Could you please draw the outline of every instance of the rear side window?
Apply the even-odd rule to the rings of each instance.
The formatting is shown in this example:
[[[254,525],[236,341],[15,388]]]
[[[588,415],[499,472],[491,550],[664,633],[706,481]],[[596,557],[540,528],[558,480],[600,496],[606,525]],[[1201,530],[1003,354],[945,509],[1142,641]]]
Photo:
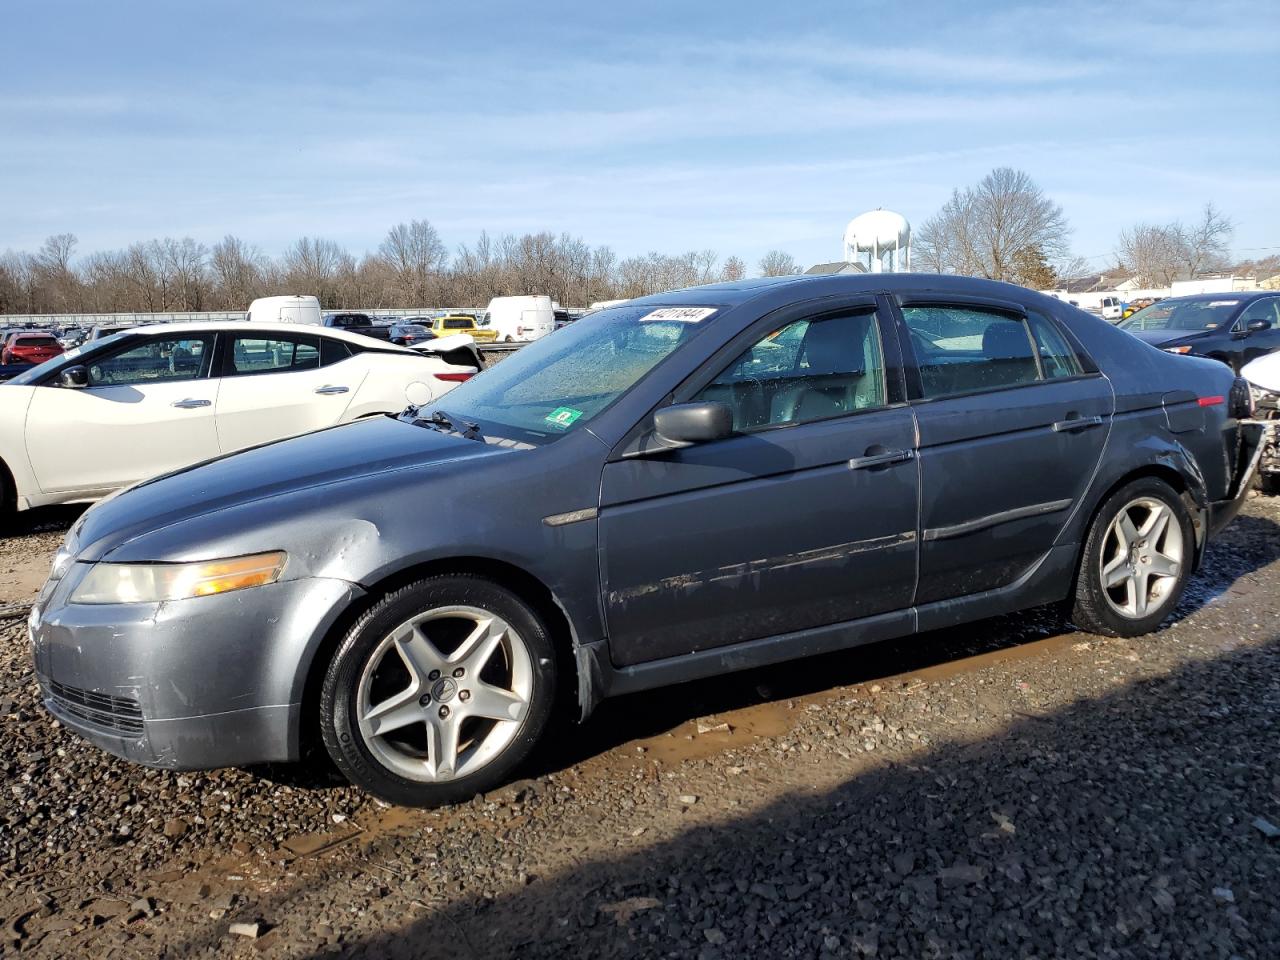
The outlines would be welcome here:
[[[924,398],[934,398],[1003,388],[1037,382],[1045,378],[1040,358],[1041,348],[1058,351],[1059,359],[1055,369],[1070,370],[1067,346],[1060,339],[1051,347],[1049,342],[1057,333],[1042,322],[1039,345],[1026,320],[982,307],[930,306],[906,306],[902,310],[920,373]],[[1072,375],[1066,372],[1054,372],[1055,376]]]
[[[341,341],[331,339],[326,337],[320,339],[321,349],[321,366],[328,366],[346,359],[350,356],[352,352],[347,344]]]
[[[1052,323],[1039,315],[1029,314],[1028,321],[1040,356],[1042,372],[1045,379],[1063,378],[1081,375],[1084,371],[1079,357]]]
[[[320,347],[317,337],[297,336],[272,338],[236,336],[233,341],[230,374],[235,375],[245,375],[318,369],[320,365]]]

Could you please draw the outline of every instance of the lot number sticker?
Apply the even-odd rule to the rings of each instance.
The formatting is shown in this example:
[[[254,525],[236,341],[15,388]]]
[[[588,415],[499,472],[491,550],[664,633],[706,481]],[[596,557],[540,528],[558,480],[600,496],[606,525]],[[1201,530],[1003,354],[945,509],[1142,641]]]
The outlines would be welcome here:
[[[688,323],[697,323],[715,313],[717,308],[677,307],[657,309],[640,318],[640,322],[669,321]]]
[[[545,422],[561,428],[567,428],[582,416],[582,411],[566,407],[560,407],[545,417]]]

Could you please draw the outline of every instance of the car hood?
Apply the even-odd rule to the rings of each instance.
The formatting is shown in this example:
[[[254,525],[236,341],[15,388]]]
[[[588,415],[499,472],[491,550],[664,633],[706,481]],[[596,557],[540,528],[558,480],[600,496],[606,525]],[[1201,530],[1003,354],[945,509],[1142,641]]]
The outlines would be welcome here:
[[[1202,339],[1214,331],[1144,330],[1125,330],[1131,335],[1145,342],[1158,347],[1175,343],[1187,343]]]
[[[72,528],[70,546],[81,560],[94,561],[134,538],[230,508],[332,485],[333,498],[343,497],[339,484],[375,475],[384,476],[408,469],[507,454],[511,450],[382,416],[246,450],[145,481],[100,502]]]

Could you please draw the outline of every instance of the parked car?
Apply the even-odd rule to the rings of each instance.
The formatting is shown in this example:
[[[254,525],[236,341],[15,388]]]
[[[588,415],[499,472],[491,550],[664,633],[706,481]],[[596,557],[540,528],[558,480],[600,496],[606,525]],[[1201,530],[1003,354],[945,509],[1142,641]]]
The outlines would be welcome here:
[[[1172,614],[1212,535],[1238,511],[1259,457],[1247,386],[1219,363],[1172,356],[1062,303],[1013,285],[949,276],[860,274],[762,279],[676,291],[603,310],[525,348],[432,404],[255,449],[149,482],[95,506],[72,527],[29,620],[35,668],[46,708],[64,725],[118,756],[174,770],[292,760],[317,735],[350,781],[393,803],[428,805],[462,800],[503,782],[531,752],[562,695],[586,717],[602,698],[1064,601],[1078,627],[1107,636],[1146,634]]]
[[[254,299],[251,303],[245,317],[246,321],[257,323],[296,323],[314,325],[320,325],[322,321],[319,300],[314,296],[290,295],[281,295]]]
[[[1102,298],[1099,304],[1099,311],[1102,318],[1114,323],[1122,319],[1122,303],[1118,297],[1111,296],[1107,296]]]
[[[132,329],[137,325],[130,323],[123,324],[97,325],[91,328],[83,342],[91,342],[107,338],[121,332]]]
[[[390,326],[376,322],[374,318],[367,314],[359,313],[336,313],[323,316],[322,326],[387,342],[389,338]]]
[[[416,343],[426,342],[435,338],[436,334],[421,323],[400,322],[390,327],[389,336],[390,342],[403,346],[410,346]]]
[[[453,314],[430,318],[430,330],[435,336],[442,337],[463,334],[469,335],[477,342],[493,342],[497,337],[497,332],[480,326],[475,316],[470,314]]]
[[[1255,406],[1255,417],[1264,424],[1263,449],[1259,469],[1262,491],[1268,494],[1280,494],[1280,352],[1274,352],[1249,362],[1242,370],[1240,375],[1249,382]]]
[[[1280,348],[1280,291],[1198,295],[1164,299],[1141,310],[1119,324],[1120,328],[1170,353],[1208,357],[1226,364],[1237,372],[1251,360]]]
[[[479,321],[480,328],[493,331],[495,341],[514,342],[535,340],[552,332],[555,328],[555,317],[551,297],[544,295],[493,297]]]
[[[244,448],[375,414],[400,412],[411,402],[427,402],[444,394],[478,369],[340,331],[289,324],[247,324],[235,322],[155,325],[137,328],[71,351],[13,378],[0,388],[0,477],[4,512],[55,503],[91,501],[137,481]]]
[[[39,364],[62,353],[63,348],[55,337],[48,333],[37,331],[9,333],[3,342],[3,346],[0,350],[0,364],[6,365],[15,364]]]

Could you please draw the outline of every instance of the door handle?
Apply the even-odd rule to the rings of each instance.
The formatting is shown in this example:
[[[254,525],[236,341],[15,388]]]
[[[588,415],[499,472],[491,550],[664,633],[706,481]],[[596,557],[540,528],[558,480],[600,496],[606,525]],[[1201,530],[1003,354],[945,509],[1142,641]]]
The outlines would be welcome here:
[[[1103,418],[1099,416],[1092,416],[1088,417],[1072,417],[1052,423],[1053,432],[1068,432],[1103,425]]]
[[[334,385],[326,385],[321,387],[316,388],[314,393],[324,395],[332,395],[341,394],[349,392],[348,386]]]
[[[899,449],[853,458],[848,461],[849,468],[854,470],[869,468],[913,460],[914,454],[912,449]]]
[[[188,398],[183,400],[175,401],[170,405],[176,408],[187,409],[199,408],[211,406],[212,401],[205,399]]]

